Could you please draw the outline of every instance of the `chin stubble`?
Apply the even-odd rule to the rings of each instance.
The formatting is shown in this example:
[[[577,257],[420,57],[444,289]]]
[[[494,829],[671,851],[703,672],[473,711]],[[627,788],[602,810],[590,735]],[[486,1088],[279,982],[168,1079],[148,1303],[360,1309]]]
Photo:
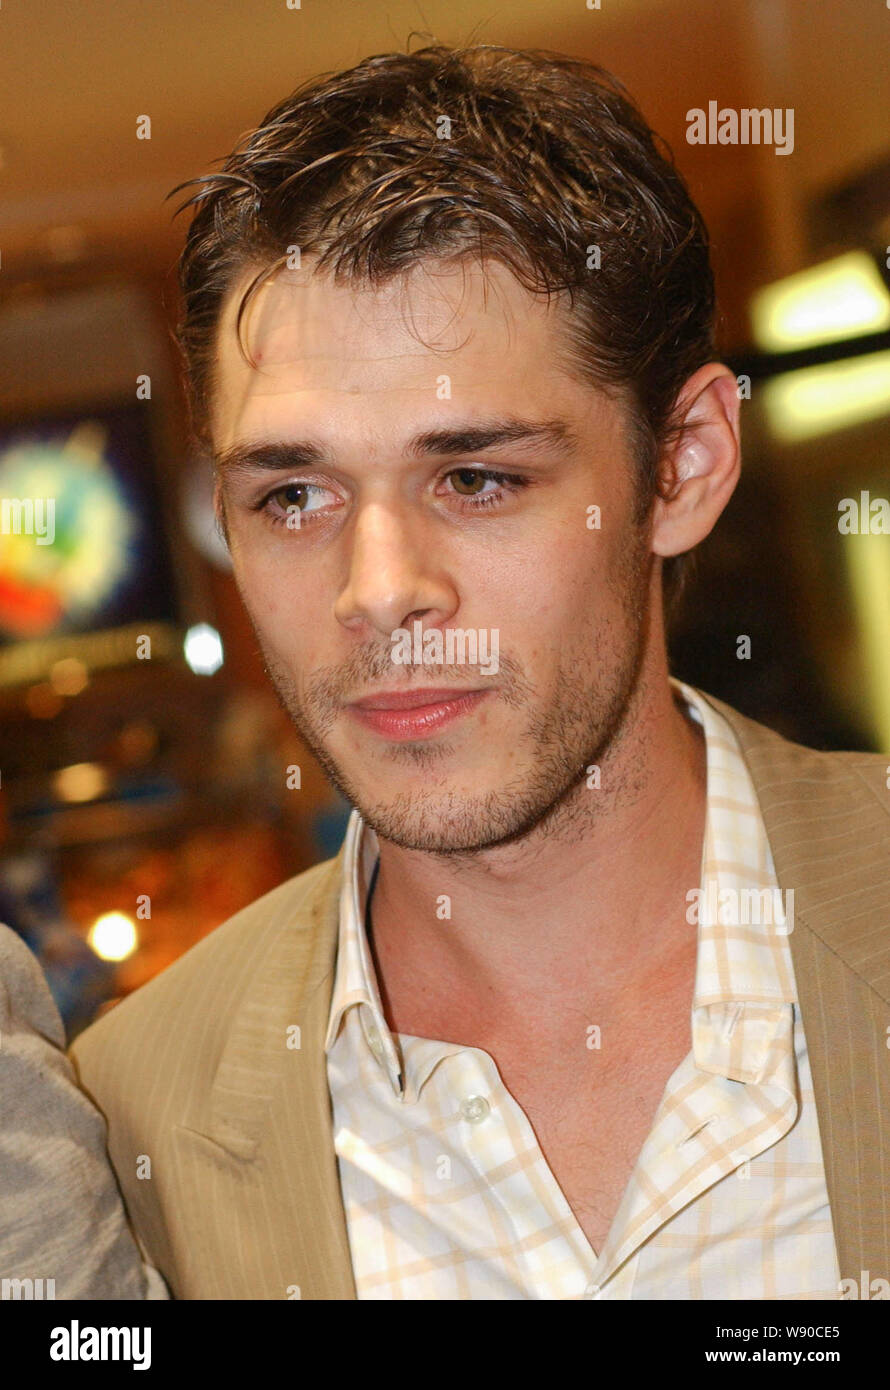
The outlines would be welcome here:
[[[374,803],[330,751],[328,740],[345,704],[369,690],[384,686],[393,669],[390,648],[357,648],[344,663],[314,671],[300,693],[291,675],[265,646],[255,624],[267,674],[283,707],[333,785],[379,836],[407,849],[454,858],[526,839],[576,838],[617,804],[639,794],[638,778],[625,766],[620,781],[610,775],[618,761],[617,754],[643,694],[642,671],[650,616],[648,555],[625,554],[624,572],[615,583],[623,605],[620,623],[599,622],[590,638],[601,658],[591,666],[589,644],[581,644],[559,664],[553,683],[553,700],[543,709],[519,663],[501,653],[494,700],[527,717],[515,740],[522,773],[495,790],[470,795],[447,788],[448,771],[458,750],[446,737],[431,742],[395,743],[382,749],[388,765],[428,777],[428,785]],[[417,673],[417,684],[480,688],[489,679],[470,668],[426,666],[401,670]],[[596,790],[588,786],[588,767],[599,766],[601,782]],[[486,745],[483,737],[479,754],[484,760]]]

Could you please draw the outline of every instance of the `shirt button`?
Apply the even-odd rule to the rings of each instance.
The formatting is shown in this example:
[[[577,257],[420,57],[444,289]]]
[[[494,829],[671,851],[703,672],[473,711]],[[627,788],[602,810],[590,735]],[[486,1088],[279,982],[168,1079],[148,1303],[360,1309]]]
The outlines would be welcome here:
[[[487,1100],[481,1096],[475,1095],[467,1098],[461,1103],[460,1112],[464,1119],[473,1124],[482,1123],[490,1113],[490,1106]]]

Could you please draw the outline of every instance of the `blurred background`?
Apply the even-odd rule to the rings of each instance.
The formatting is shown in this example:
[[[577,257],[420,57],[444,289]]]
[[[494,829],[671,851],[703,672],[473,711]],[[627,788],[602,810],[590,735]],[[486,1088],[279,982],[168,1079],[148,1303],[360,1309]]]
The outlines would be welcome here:
[[[176,183],[209,170],[270,107],[308,77],[410,44],[482,42],[555,49],[596,61],[619,76],[673,151],[711,230],[719,296],[721,353],[740,377],[745,467],[741,487],[700,557],[671,638],[674,672],[794,739],[822,748],[890,750],[890,7],[877,0],[514,0],[508,8],[474,1],[234,0],[90,0],[89,5],[4,0],[0,23],[0,499],[56,498],[53,544],[38,503],[31,518],[8,505],[0,526],[0,919],[20,933],[40,958],[71,1037],[113,1000],[140,986],[239,908],[338,848],[348,813],[275,703],[212,520],[209,470],[190,448],[170,331],[178,313],[174,267],[187,225],[163,199]],[[687,111],[712,101],[724,108],[794,108],[794,148],[686,143]],[[141,117],[151,117],[151,139],[135,138]]]

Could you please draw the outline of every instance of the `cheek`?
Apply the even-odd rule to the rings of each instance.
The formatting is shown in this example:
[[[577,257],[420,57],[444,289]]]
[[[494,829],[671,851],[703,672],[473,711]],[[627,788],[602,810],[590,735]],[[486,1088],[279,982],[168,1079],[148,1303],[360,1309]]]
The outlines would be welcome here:
[[[240,547],[236,540],[231,547],[234,579],[242,602],[249,614],[254,626],[275,639],[276,645],[280,645],[280,624],[289,607],[288,592],[279,572],[252,548]]]
[[[600,596],[606,588],[605,578],[609,564],[602,532],[587,532],[582,518],[580,534],[567,534],[563,527],[549,538],[548,544],[532,555],[526,555],[504,591],[508,610],[515,615],[521,627],[545,638],[558,633],[562,639],[567,629],[588,627],[591,618],[601,605]]]

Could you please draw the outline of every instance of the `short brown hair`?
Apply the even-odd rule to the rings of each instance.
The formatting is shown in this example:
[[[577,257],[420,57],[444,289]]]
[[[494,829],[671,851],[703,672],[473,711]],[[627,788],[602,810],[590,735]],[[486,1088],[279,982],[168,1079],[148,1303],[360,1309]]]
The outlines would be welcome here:
[[[181,184],[169,195],[197,184],[197,191],[176,210],[196,207],[178,267],[184,311],[176,333],[184,360],[193,431],[205,447],[210,445],[210,403],[215,386],[216,338],[223,301],[238,276],[251,266],[258,270],[239,304],[238,328],[250,296],[287,261],[287,247],[297,245],[341,281],[378,285],[426,258],[489,257],[503,262],[532,293],[569,293],[566,349],[579,375],[600,387],[620,387],[628,397],[638,471],[638,521],[644,520],[661,485],[658,463],[676,422],[671,414],[683,382],[714,355],[714,288],[706,227],[666,147],[655,136],[619,81],[593,64],[553,52],[484,45],[454,49],[439,46],[369,57],[351,69],[310,80],[273,108],[224,162],[222,170]],[[677,597],[685,556],[664,561],[665,600]]]

